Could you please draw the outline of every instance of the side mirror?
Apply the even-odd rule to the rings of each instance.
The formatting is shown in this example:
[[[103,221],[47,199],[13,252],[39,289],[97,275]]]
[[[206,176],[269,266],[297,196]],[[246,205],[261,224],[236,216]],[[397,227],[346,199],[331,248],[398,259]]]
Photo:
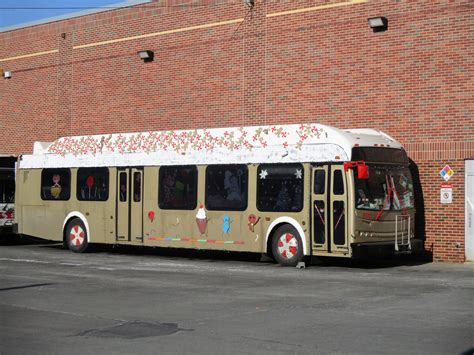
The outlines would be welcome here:
[[[362,161],[358,161],[357,164],[357,175],[358,179],[369,179],[369,167]]]
[[[357,178],[360,179],[369,179],[369,168],[365,163],[365,161],[359,161],[355,162],[352,161],[344,163],[344,170],[347,171],[352,168],[357,168]]]

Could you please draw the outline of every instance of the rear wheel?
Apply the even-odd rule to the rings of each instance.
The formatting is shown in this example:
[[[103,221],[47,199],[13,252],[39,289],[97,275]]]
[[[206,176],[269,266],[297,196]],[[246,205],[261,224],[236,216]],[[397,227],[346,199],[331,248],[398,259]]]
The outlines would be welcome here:
[[[66,244],[71,251],[79,253],[85,252],[89,246],[88,240],[87,231],[84,224],[81,219],[75,218],[68,223],[66,230],[65,236],[65,240]]]
[[[304,256],[303,251],[303,246],[301,238],[299,234],[295,228],[289,224],[285,224],[277,229],[273,234],[272,243],[272,249],[273,255],[276,261],[280,264],[284,266],[295,266],[302,260]]]

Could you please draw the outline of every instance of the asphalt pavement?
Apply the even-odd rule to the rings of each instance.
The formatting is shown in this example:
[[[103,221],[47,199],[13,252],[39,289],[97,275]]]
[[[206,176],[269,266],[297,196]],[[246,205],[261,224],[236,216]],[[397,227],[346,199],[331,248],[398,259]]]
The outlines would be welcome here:
[[[128,248],[102,248],[92,253],[78,254],[62,249],[60,245],[11,241],[0,245],[0,354],[9,354],[317,354],[472,354],[474,349],[474,264],[449,264],[416,262],[406,258],[382,262],[356,263],[335,260],[301,269],[282,267],[253,255]]]

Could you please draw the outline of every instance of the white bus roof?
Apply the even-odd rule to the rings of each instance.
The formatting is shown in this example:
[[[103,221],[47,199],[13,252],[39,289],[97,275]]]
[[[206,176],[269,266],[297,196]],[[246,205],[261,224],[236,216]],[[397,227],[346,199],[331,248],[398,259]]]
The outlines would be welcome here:
[[[52,143],[44,142],[35,142],[33,154],[21,156],[20,168],[77,167],[169,165],[204,164],[273,163],[308,162],[326,162],[351,161],[352,147],[376,147],[403,148],[398,142],[383,132],[373,129],[361,129],[343,130],[319,124],[258,126],[169,131],[158,131],[133,133],[62,137]]]

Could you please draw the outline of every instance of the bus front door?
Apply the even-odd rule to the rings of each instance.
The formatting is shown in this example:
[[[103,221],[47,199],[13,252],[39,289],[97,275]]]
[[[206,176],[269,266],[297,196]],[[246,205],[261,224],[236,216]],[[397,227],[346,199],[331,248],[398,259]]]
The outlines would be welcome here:
[[[329,199],[331,207],[330,225],[331,235],[331,253],[340,254],[348,254],[347,222],[347,185],[346,176],[343,165],[332,165],[331,168],[330,198]]]
[[[118,241],[126,241],[135,243],[143,241],[143,168],[117,168],[117,186],[116,203],[117,207],[116,228]]]
[[[314,255],[321,254],[346,254],[348,250],[347,241],[347,221],[346,217],[347,205],[347,185],[345,177],[344,169],[342,165],[324,165],[313,167],[312,176],[312,247]]]
[[[312,193],[312,238],[313,252],[323,251],[328,252],[328,218],[327,212],[328,210],[327,205],[328,173],[328,166],[314,167],[312,172],[313,176]]]

